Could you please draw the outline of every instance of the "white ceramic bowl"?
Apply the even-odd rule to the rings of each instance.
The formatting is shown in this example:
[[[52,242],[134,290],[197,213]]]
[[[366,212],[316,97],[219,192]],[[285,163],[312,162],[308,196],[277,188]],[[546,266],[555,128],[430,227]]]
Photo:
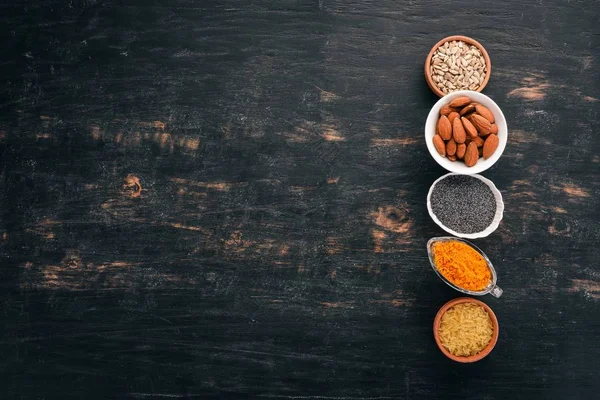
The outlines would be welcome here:
[[[501,156],[506,146],[508,133],[507,129],[506,120],[501,110],[496,103],[487,96],[481,93],[473,91],[457,91],[449,94],[438,100],[429,113],[426,121],[425,130],[425,139],[427,147],[431,155],[437,163],[450,172],[465,174],[476,174],[484,171],[491,167]],[[433,137],[436,132],[436,127],[439,116],[439,112],[442,106],[450,103],[450,101],[459,96],[468,96],[471,100],[479,103],[486,107],[493,113],[498,129],[499,144],[497,149],[491,157],[487,159],[479,158],[477,164],[472,167],[468,167],[461,161],[452,162],[447,158],[440,155],[433,144]]]
[[[462,238],[471,239],[483,238],[488,236],[498,228],[499,224],[503,217],[504,205],[501,193],[496,187],[492,181],[480,175],[475,174],[471,176],[480,180],[486,184],[491,190],[496,201],[496,211],[493,219],[490,225],[484,231],[469,234],[461,233],[455,231],[444,225],[433,212],[431,204],[431,196],[433,189],[437,183],[446,178],[453,175],[463,175],[465,174],[449,173],[437,179],[430,187],[427,197],[427,207],[429,214],[433,221],[445,231],[454,236]]]

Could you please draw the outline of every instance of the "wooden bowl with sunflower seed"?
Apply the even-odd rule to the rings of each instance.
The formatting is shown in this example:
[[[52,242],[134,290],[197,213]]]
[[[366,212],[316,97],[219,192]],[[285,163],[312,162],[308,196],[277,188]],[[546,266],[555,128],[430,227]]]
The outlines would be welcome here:
[[[480,92],[488,83],[491,73],[491,62],[488,54],[484,47],[477,41],[467,36],[456,35],[444,38],[433,46],[426,59],[424,67],[425,77],[428,85],[434,93],[440,97],[459,90],[470,90]]]

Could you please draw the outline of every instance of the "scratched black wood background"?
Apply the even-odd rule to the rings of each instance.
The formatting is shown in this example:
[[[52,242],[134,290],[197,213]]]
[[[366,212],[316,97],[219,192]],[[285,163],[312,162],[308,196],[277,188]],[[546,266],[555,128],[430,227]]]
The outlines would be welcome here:
[[[144,399],[248,396],[313,399],[418,399],[595,398],[599,390],[600,334],[600,138],[600,1],[505,1],[280,0],[206,1],[111,0],[31,1],[8,0],[0,3],[0,157],[0,369],[1,399]],[[504,295],[501,299],[483,298],[496,311],[502,329],[495,352],[477,365],[456,365],[443,357],[432,339],[432,320],[440,305],[460,295],[437,280],[426,259],[425,241],[443,233],[428,217],[424,200],[430,184],[445,172],[431,160],[422,139],[425,118],[435,99],[422,77],[422,62],[434,42],[450,34],[467,34],[483,42],[492,57],[493,75],[485,92],[499,103],[507,118],[511,134],[504,157],[483,175],[495,181],[503,193],[507,207],[501,227],[490,237],[477,242],[496,264]]]

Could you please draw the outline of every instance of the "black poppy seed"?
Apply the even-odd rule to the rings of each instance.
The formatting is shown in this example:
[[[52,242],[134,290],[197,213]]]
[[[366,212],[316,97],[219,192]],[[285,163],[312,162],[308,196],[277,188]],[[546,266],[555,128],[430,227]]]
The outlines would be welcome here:
[[[452,175],[439,181],[433,188],[430,199],[432,211],[443,225],[459,233],[469,234],[483,231],[491,224],[494,218],[497,206],[494,195],[489,186],[477,178],[466,175]]]

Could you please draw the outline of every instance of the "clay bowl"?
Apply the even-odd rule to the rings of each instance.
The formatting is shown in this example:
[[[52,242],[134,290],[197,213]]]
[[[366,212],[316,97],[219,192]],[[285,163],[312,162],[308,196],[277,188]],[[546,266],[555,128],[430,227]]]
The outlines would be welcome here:
[[[462,363],[472,363],[480,360],[486,357],[493,349],[497,341],[499,333],[499,326],[497,318],[491,308],[481,301],[471,298],[463,297],[461,298],[457,298],[448,302],[440,308],[434,320],[433,327],[434,338],[441,352],[451,360]],[[466,357],[456,356],[450,353],[441,343],[438,330],[441,322],[441,318],[446,311],[453,306],[462,303],[473,303],[482,306],[491,318],[494,331],[492,338],[487,346],[482,351],[475,355]]]
[[[424,67],[425,77],[428,85],[433,92],[440,97],[446,95],[439,89],[437,87],[433,81],[430,70],[430,66],[433,54],[435,50],[446,42],[456,40],[462,41],[468,44],[476,46],[481,52],[484,58],[487,67],[487,71],[483,83],[476,91],[480,93],[487,84],[491,74],[491,61],[487,52],[481,44],[475,40],[466,36],[457,35],[444,38],[435,44],[430,51],[425,61]]]

